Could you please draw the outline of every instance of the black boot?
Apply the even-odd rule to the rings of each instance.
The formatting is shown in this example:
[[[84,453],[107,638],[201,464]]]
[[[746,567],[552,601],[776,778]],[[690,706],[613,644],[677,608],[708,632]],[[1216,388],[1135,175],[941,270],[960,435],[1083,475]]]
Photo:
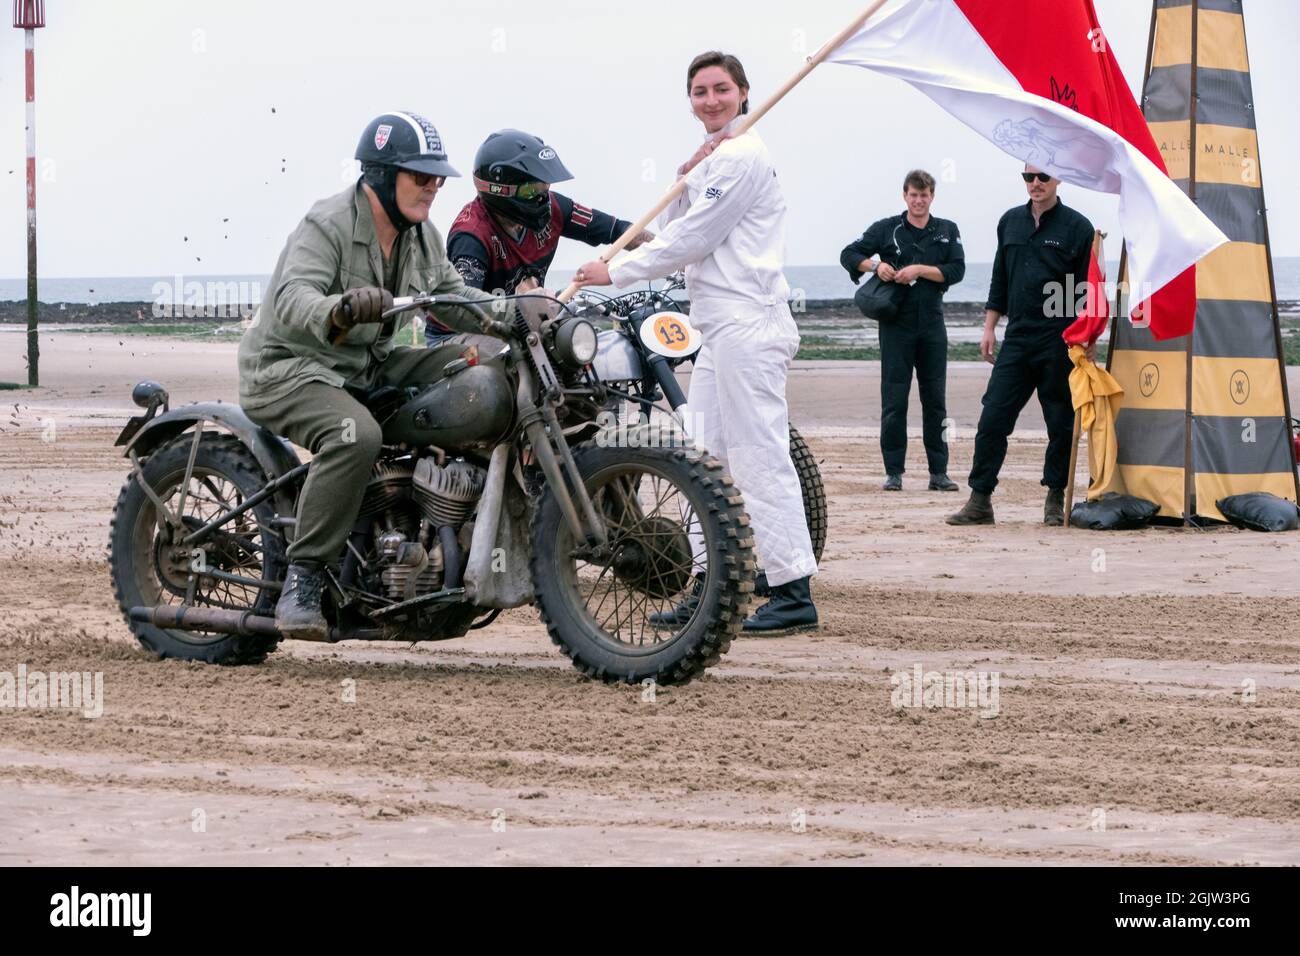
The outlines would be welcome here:
[[[742,630],[743,635],[766,636],[812,630],[818,628],[818,616],[810,594],[810,576],[771,588],[771,599],[744,622]]]
[[[321,611],[321,598],[324,581],[324,571],[316,565],[292,564],[288,569],[280,599],[276,605],[275,618],[276,626],[286,638],[316,641],[328,640],[328,625]]]
[[[704,577],[701,573],[694,576],[694,582],[691,590],[683,600],[670,610],[653,612],[648,619],[652,626],[658,629],[670,629],[675,630],[686,625],[697,609],[704,591]]]
[[[929,483],[928,490],[933,491],[939,491],[952,492],[960,490],[958,485],[949,478],[946,474],[938,473],[931,473]]]
[[[990,496],[973,490],[967,502],[960,511],[948,517],[945,521],[951,525],[972,525],[995,524],[994,513]]]
[[[887,474],[887,478],[882,486],[882,490],[887,491],[902,491],[902,478],[901,474],[892,474]]]
[[[1044,524],[1051,526],[1062,526],[1064,522],[1064,489],[1049,489],[1046,495],[1044,507]]]

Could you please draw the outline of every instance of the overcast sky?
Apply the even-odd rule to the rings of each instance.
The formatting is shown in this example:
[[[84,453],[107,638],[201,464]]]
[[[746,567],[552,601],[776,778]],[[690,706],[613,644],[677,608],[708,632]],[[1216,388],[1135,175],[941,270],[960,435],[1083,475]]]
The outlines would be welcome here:
[[[555,147],[576,178],[559,188],[580,201],[632,220],[650,206],[703,137],[685,96],[685,66],[702,49],[721,48],[743,59],[758,103],[866,5],[863,1],[611,3],[607,0],[420,0],[269,2],[265,0],[47,0],[47,27],[36,33],[39,259],[43,276],[269,274],[286,237],[314,200],[338,191],[357,174],[351,157],[361,130],[374,114],[397,108],[423,113],[434,122],[464,179],[449,180],[433,206],[432,221],[444,232],[473,189],[468,177],[477,145],[492,130],[512,125],[535,133]],[[847,66],[821,65],[758,125],[780,171],[788,205],[788,265],[836,264],[840,248],[874,219],[900,210],[901,177],[914,165],[956,178],[940,182],[934,212],[959,223],[970,260],[991,260],[996,220],[1008,206],[1025,201],[1017,163],[900,82]],[[1274,255],[1300,255],[1300,190],[1289,173],[1300,150],[1300,123],[1293,100],[1300,4],[1294,0],[1249,0],[1244,4]],[[22,31],[7,28],[0,38],[0,277],[25,275]],[[1131,85],[1140,86],[1150,15],[1147,0],[1095,0],[1099,18]],[[1060,194],[1110,234],[1108,256],[1118,257],[1116,198],[1064,185]],[[565,241],[555,262],[566,269],[591,257],[588,247]],[[1020,3],[1029,18],[1050,18],[1051,0]],[[569,272],[553,268],[550,285],[562,284]]]

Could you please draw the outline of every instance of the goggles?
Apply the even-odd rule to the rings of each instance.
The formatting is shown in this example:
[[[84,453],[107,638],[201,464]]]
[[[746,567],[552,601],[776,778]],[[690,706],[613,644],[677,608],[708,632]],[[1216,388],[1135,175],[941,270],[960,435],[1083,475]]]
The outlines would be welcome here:
[[[490,182],[475,176],[474,181],[477,190],[488,195],[509,198],[514,198],[527,201],[546,196],[549,192],[550,184],[536,181],[516,185]]]

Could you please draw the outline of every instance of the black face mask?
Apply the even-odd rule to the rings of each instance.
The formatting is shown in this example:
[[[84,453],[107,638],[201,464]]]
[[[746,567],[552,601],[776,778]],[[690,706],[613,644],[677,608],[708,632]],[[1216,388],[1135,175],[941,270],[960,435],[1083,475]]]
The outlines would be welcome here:
[[[396,183],[399,170],[396,166],[374,163],[365,163],[362,168],[362,181],[373,189],[390,221],[399,234],[416,224],[409,220],[401,213],[396,200]]]
[[[484,193],[479,194],[484,203],[490,210],[531,230],[536,231],[542,229],[551,219],[551,205],[549,191],[546,195],[529,200],[520,200],[508,197],[494,196]]]

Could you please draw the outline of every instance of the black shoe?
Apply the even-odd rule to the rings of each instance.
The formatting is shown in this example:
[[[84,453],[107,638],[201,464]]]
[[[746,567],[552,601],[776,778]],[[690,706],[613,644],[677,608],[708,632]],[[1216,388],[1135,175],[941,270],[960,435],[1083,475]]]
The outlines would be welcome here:
[[[945,474],[932,474],[930,476],[928,490],[933,491],[955,492],[959,490],[958,485],[954,482]]]
[[[651,625],[658,629],[671,629],[675,630],[686,625],[698,608],[704,589],[704,576],[697,574],[694,578],[694,583],[689,594],[671,610],[654,612],[648,618]]]
[[[887,491],[902,491],[902,476],[899,474],[888,474],[886,480],[882,486],[882,490]]]
[[[301,640],[324,641],[328,639],[328,625],[321,611],[321,597],[324,584],[324,572],[320,567],[297,564],[291,564],[288,570],[281,595],[275,610],[276,626],[284,637]]]
[[[1064,489],[1049,489],[1045,498],[1044,511],[1044,524],[1050,526],[1062,526],[1064,522]]]
[[[967,502],[960,511],[948,517],[945,521],[951,525],[974,525],[995,524],[994,514],[990,495],[972,491]]]
[[[758,597],[766,597],[770,595],[770,588],[765,571],[760,570],[756,575],[753,594]]]
[[[768,636],[818,629],[818,615],[810,595],[810,576],[771,588],[771,598],[742,624],[742,635],[759,636]]]

